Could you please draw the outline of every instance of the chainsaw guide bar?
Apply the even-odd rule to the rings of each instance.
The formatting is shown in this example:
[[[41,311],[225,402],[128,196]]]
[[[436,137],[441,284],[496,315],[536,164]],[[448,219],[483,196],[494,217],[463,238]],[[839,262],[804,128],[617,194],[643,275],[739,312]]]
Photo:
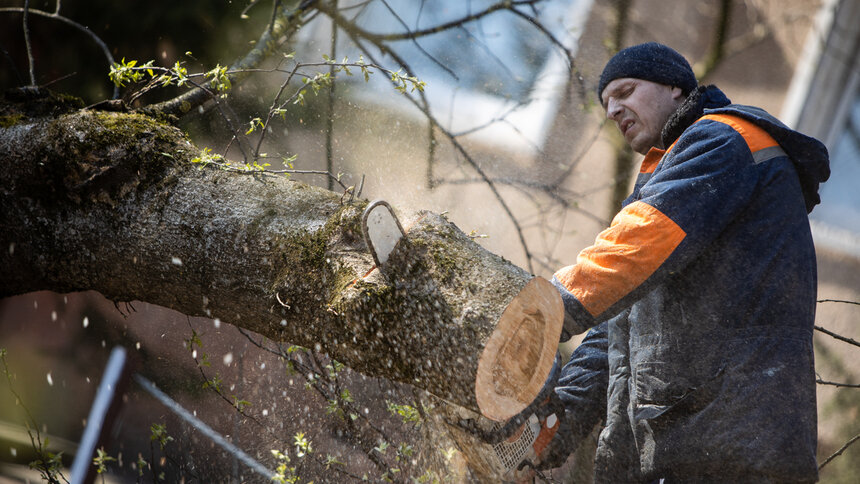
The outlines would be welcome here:
[[[383,200],[375,200],[365,209],[362,219],[362,229],[365,241],[374,259],[375,264],[380,269],[388,260],[389,256],[400,239],[405,237],[405,233],[391,206]]]

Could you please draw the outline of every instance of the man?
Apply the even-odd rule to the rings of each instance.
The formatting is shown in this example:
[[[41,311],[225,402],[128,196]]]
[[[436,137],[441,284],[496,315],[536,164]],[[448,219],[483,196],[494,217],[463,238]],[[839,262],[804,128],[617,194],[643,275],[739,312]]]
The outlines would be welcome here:
[[[661,44],[649,43],[623,49],[608,62],[600,78],[598,92],[605,111],[634,150],[645,155],[634,189],[608,229],[579,254],[575,264],[557,271],[553,279],[565,304],[565,337],[590,329],[587,336],[563,370],[556,392],[567,410],[560,436],[567,437],[566,445],[552,447],[559,459],[568,455],[600,419],[604,422],[595,459],[595,477],[598,482],[807,482],[817,481],[816,450],[817,429],[812,337],[816,298],[816,262],[807,213],[819,202],[818,187],[830,175],[826,149],[820,142],[791,130],[761,109],[733,104],[715,86],[699,86],[689,64],[679,53]],[[560,463],[549,458],[543,466]]]

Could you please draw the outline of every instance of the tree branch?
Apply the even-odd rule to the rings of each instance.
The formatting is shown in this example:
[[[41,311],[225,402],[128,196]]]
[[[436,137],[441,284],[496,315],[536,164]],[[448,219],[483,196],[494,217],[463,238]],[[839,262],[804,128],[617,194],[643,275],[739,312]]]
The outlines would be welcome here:
[[[113,65],[115,61],[108,47],[102,39],[88,28],[70,19],[59,14],[60,4],[58,1],[55,12],[51,13],[35,9],[29,9],[27,13],[45,17],[65,23],[86,34],[97,44],[102,51],[106,59],[108,66]],[[0,8],[0,13],[6,13],[11,12],[22,13],[25,9],[14,7],[9,7],[5,8]],[[119,97],[119,89],[115,86],[113,96],[114,100]],[[35,86],[35,81],[33,78],[32,82]]]
[[[28,64],[31,87],[36,87],[36,81],[34,71],[34,60],[30,38],[30,33],[28,21],[29,7],[29,0],[26,0],[23,8],[22,23],[22,27],[24,35],[25,43],[28,59]]]
[[[458,142],[455,136],[441,125],[430,110],[422,92],[421,96],[422,102],[418,103],[414,98],[407,95],[407,99],[415,105],[435,128],[440,130],[452,144],[456,150],[478,174],[484,181],[514,226],[525,255],[529,271],[533,273],[533,256],[526,241],[520,224],[515,216],[491,179],[475,160],[471,156],[462,144]],[[353,24],[347,21],[335,11],[324,10],[335,22],[339,26],[361,47],[360,32]],[[380,42],[367,39],[383,52],[393,57],[400,65],[407,65],[396,53]],[[365,49],[363,49],[374,62],[372,55]]]
[[[91,112],[85,110],[53,118],[25,119],[8,128],[0,128],[0,151],[11,155],[0,167],[0,242],[1,252],[0,297],[44,289],[59,292],[95,290],[112,300],[143,300],[195,316],[217,317],[275,340],[320,349],[358,371],[414,385],[454,403],[496,419],[518,412],[536,396],[551,366],[561,327],[561,303],[557,291],[548,283],[486,251],[442,217],[424,213],[391,255],[382,277],[361,237],[360,223],[365,202],[345,202],[343,196],[262,172],[233,173],[212,166],[199,170],[190,160],[197,152],[180,131],[137,114]],[[533,351],[511,354],[504,341],[513,341]]]
[[[709,51],[705,58],[702,62],[696,64],[694,70],[697,79],[704,79],[710,74],[723,59],[725,52],[725,47],[727,40],[727,33],[731,18],[732,0],[721,0],[719,14],[714,32],[714,36],[711,42]]]
[[[848,304],[860,306],[860,302],[854,301],[845,300],[833,299],[822,299],[817,301],[819,303],[831,302]]]
[[[814,328],[816,330],[826,334],[834,338],[852,345],[860,347],[860,343],[850,338],[842,336],[836,333],[830,331],[822,327],[816,325]]]
[[[499,11],[506,10],[510,10],[517,6],[524,5],[532,5],[541,2],[545,0],[522,0],[516,1],[506,0],[494,4],[479,12],[472,14],[447,22],[438,25],[428,29],[414,30],[402,33],[393,33],[383,34],[371,32],[356,26],[354,31],[357,35],[374,43],[407,40],[413,40],[418,38],[435,34],[473,22]],[[327,14],[332,13],[328,9]]]
[[[259,66],[261,62],[278,49],[281,37],[289,37],[302,25],[302,16],[314,8],[320,0],[303,0],[297,8],[293,9],[280,5],[272,23],[263,33],[249,52],[241,59],[229,67],[231,83],[236,84],[246,77],[249,69]],[[194,89],[172,99],[144,108],[144,112],[154,112],[181,117],[196,107],[203,104],[212,97],[210,93],[202,89]]]
[[[816,383],[824,385],[829,385],[839,387],[856,388],[860,388],[860,384],[854,384],[834,382],[826,381],[820,378],[816,378]]]
[[[823,461],[818,467],[819,471],[822,469],[834,459],[843,453],[850,446],[859,440],[860,440],[860,433],[852,438],[847,442],[838,450],[833,454]]]

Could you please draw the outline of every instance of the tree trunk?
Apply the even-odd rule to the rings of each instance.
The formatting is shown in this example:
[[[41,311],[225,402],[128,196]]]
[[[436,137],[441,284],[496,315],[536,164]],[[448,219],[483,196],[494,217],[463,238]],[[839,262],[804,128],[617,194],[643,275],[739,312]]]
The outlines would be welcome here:
[[[359,371],[408,383],[495,420],[504,420],[527,406],[538,392],[552,364],[562,321],[561,301],[553,286],[483,249],[442,216],[421,213],[386,265],[384,275],[375,269],[361,234],[360,221],[366,201],[347,201],[341,195],[262,172],[238,173],[190,162],[199,152],[180,131],[140,114],[74,110],[65,114],[34,117],[9,104],[0,108],[0,200],[3,208],[0,217],[0,297],[44,289],[60,292],[95,290],[114,301],[143,300],[191,315],[218,318],[276,340],[319,349]]]

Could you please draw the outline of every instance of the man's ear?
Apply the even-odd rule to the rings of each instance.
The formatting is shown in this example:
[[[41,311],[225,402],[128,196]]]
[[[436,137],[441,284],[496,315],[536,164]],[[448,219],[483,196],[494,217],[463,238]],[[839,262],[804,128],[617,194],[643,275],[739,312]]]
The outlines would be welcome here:
[[[672,90],[672,96],[673,100],[682,100],[684,99],[683,92],[681,88],[673,85]]]

